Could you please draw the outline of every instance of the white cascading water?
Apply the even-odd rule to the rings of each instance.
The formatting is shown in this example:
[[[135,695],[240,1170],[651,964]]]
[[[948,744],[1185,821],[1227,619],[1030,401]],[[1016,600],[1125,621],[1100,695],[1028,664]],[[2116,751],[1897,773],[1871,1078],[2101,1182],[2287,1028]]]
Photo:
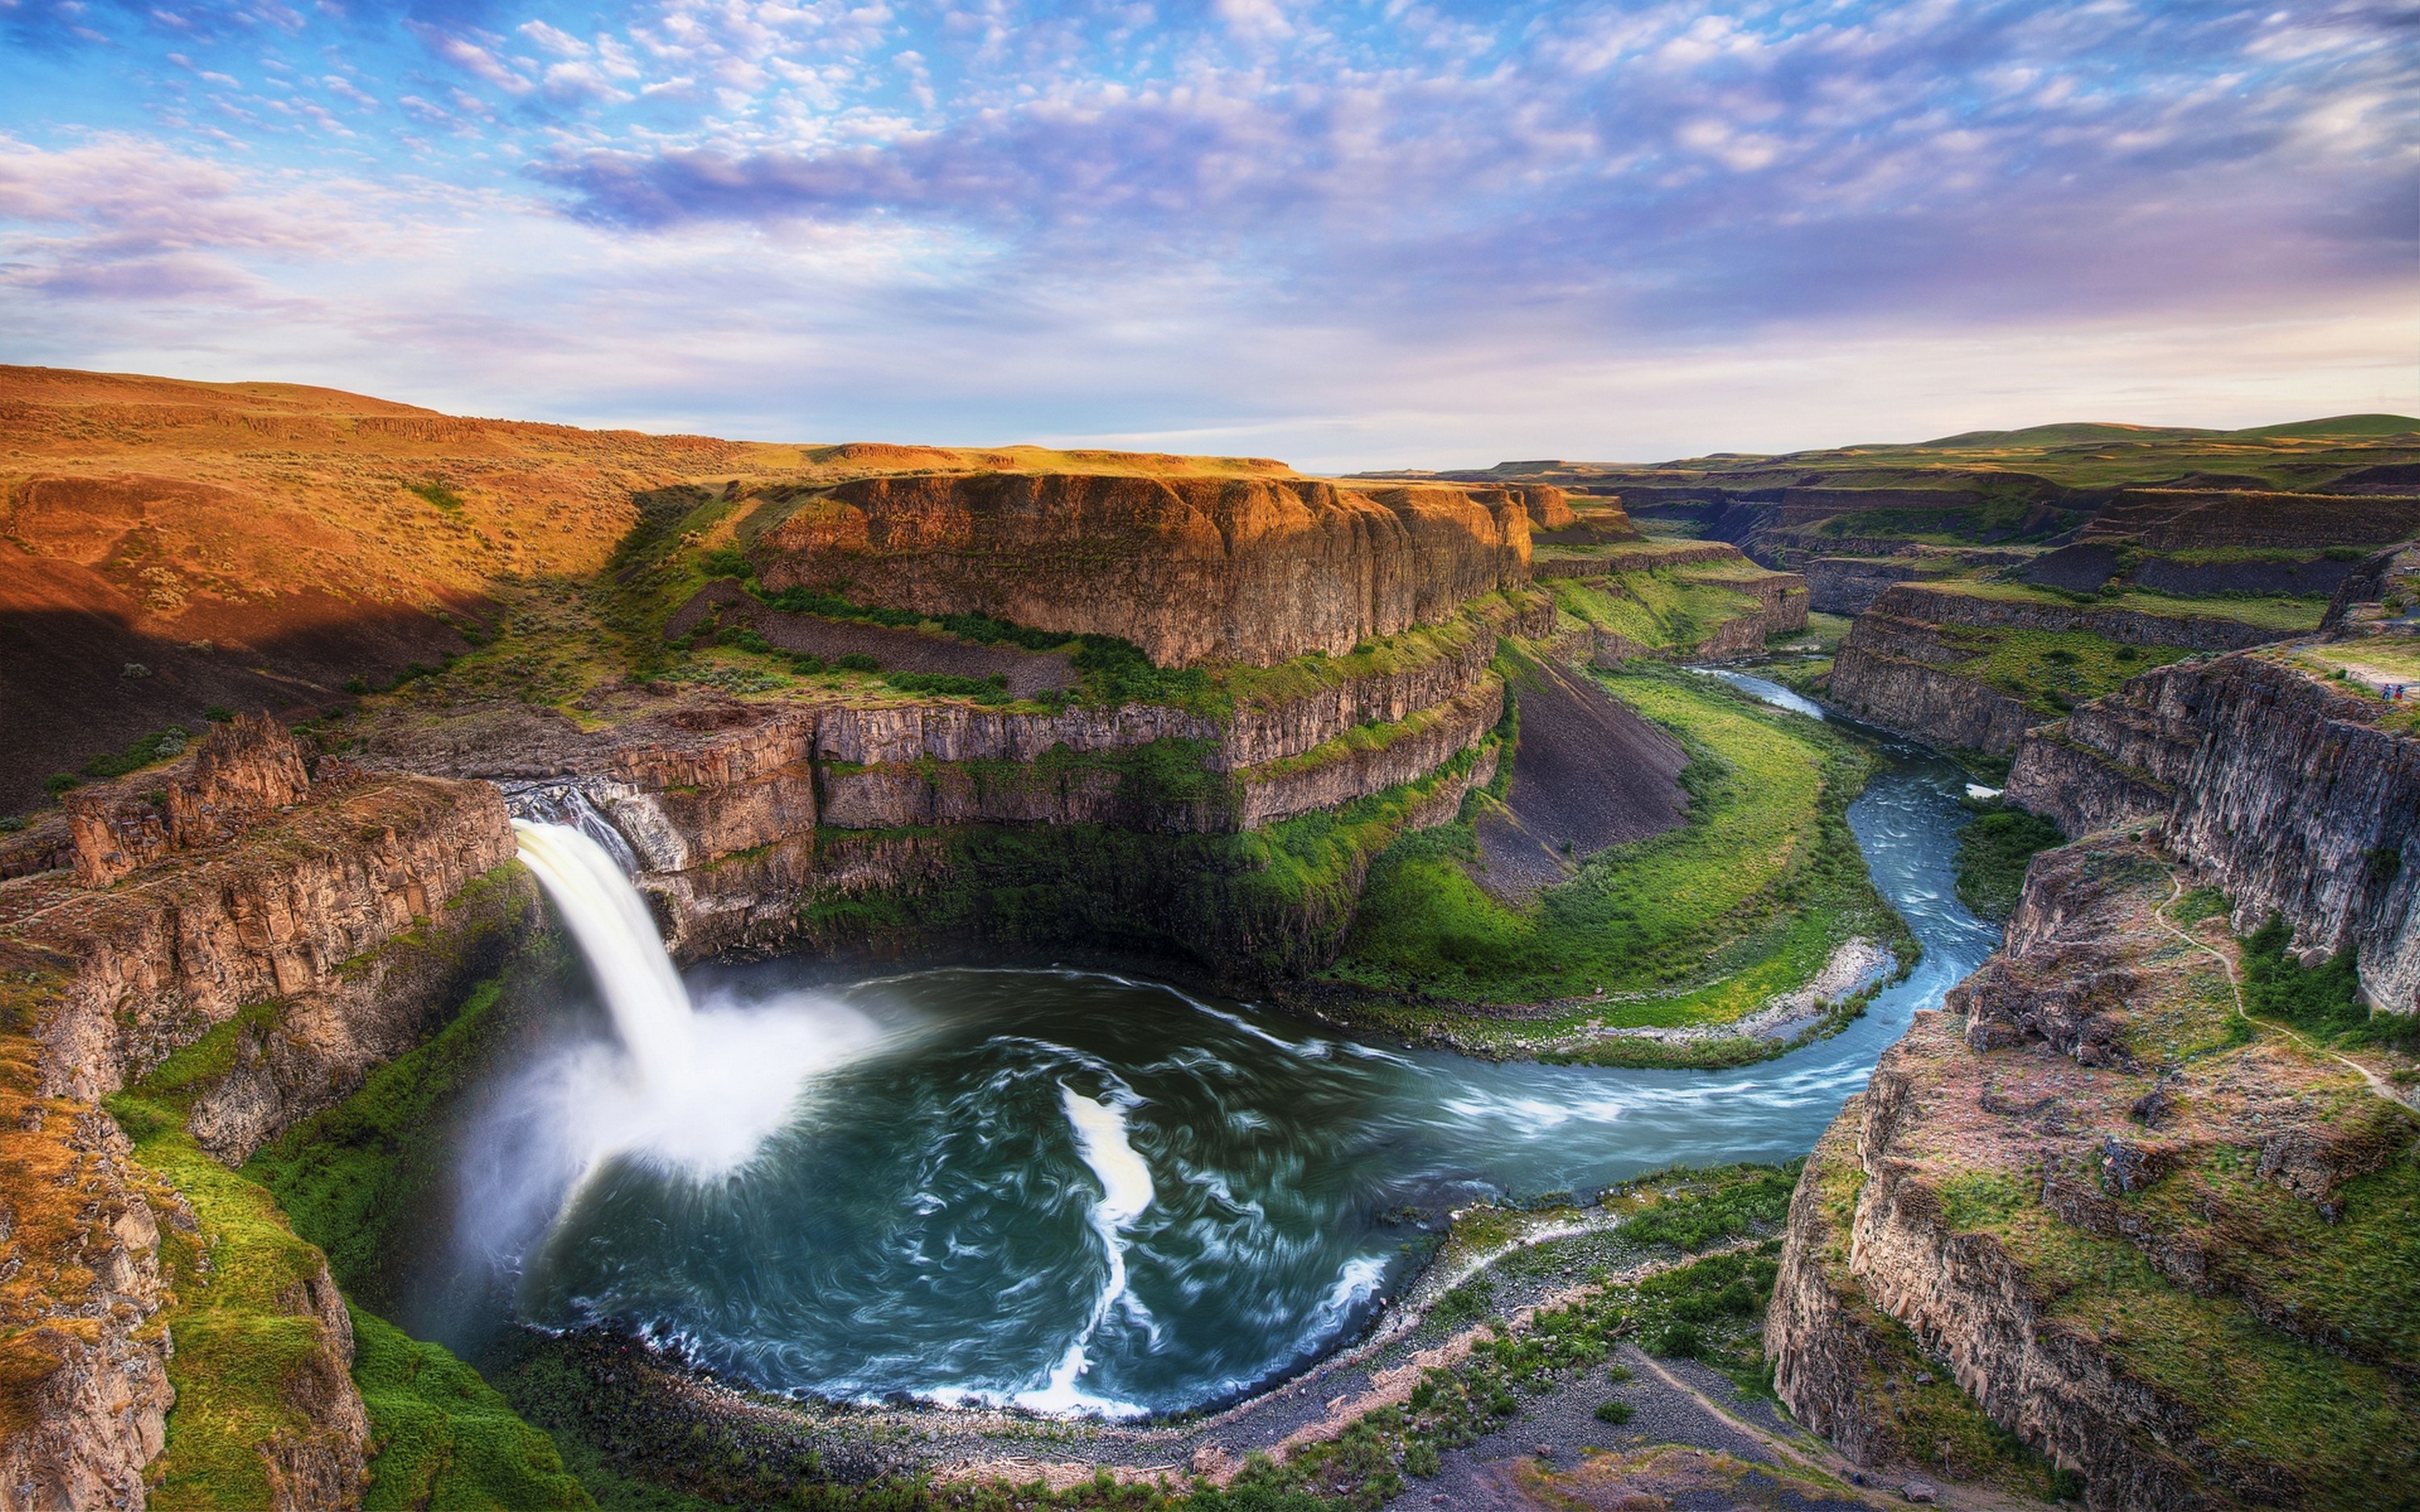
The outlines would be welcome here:
[[[1081,1158],[1104,1189],[1090,1217],[1104,1248],[1109,1273],[1086,1322],[1041,1385],[1017,1395],[1016,1403],[1032,1411],[1055,1413],[1095,1412],[1110,1417],[1140,1416],[1142,1409],[1084,1392],[1077,1382],[1091,1367],[1090,1350],[1093,1341],[1113,1307],[1123,1305],[1140,1321],[1149,1324],[1148,1314],[1129,1288],[1125,1231],[1151,1206],[1156,1193],[1149,1166],[1131,1145],[1125,1113],[1138,1101],[1124,1087],[1115,1087],[1104,1101],[1091,1099],[1062,1083],[1062,1103]]]
[[[671,1088],[689,1083],[695,1070],[695,1012],[686,988],[660,941],[644,901],[605,848],[580,828],[515,819],[520,856],[552,900],[585,960],[641,1078],[650,1087]]]
[[[865,1015],[819,993],[795,993],[765,1004],[716,1004],[699,1011],[660,941],[644,898],[603,845],[579,827],[515,819],[520,858],[539,880],[577,946],[613,1021],[620,1045],[566,1044],[534,1068],[520,1099],[523,1113],[544,1124],[526,1131],[529,1179],[544,1182],[551,1166],[557,1199],[613,1155],[636,1158],[703,1180],[730,1175],[752,1158],[768,1137],[794,1119],[807,1078],[874,1049],[883,1037]]]

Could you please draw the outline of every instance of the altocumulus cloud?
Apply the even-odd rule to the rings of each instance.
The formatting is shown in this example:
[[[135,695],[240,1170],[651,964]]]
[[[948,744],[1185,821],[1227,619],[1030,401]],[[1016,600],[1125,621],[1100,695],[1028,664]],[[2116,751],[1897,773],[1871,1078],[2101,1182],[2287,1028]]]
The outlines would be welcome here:
[[[2412,304],[2420,8],[2078,3],[1320,4],[1312,0],[659,0],[597,10],[558,1],[0,0],[0,300],[47,361],[239,360],[492,410],[809,433],[1174,437],[1352,460],[1468,410],[1450,446],[1523,451],[1834,440],[1849,407],[1901,403],[1957,423],[2052,418],[2006,405],[2132,405],[2130,418],[2207,419],[2381,401],[2409,388],[2410,320],[2347,315]],[[1771,400],[1759,434],[1716,433],[1670,417],[1745,391]],[[280,327],[209,336],[214,313],[276,307]]]

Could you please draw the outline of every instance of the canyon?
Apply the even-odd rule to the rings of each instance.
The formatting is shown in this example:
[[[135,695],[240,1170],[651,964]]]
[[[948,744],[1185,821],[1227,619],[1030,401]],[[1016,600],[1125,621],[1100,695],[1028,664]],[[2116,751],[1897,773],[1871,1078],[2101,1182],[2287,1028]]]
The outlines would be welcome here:
[[[2415,1481],[2408,1437],[2411,1336],[2388,1274],[2412,1241],[2405,1219],[2416,1134],[2409,1041],[2346,1041],[2247,1013],[2245,936],[2275,918],[2288,976],[2342,958],[2361,1000],[2387,1025],[2413,1012],[2414,868],[2405,861],[2420,812],[2420,735],[2381,689],[2330,675],[2332,661],[2394,656],[2409,640],[2372,621],[2349,640],[2230,652],[2159,669],[2021,736],[2008,797],[2055,820],[2073,842],[2035,857],[2001,952],[1890,1049],[1810,1158],[1796,1194],[1765,1340],[1784,1401],[1863,1464],[1921,1457],[1906,1380],[1926,1365],[1944,1370],[1995,1422],[2077,1475],[2093,1508],[2402,1505]],[[2373,593],[2390,581],[2401,553],[2384,553],[2365,575]]]
[[[1963,477],[1691,480],[1557,464],[1514,473],[1320,480],[1261,458],[873,445],[786,447],[462,420],[347,394],[12,369],[0,588],[11,687],[58,681],[62,717],[8,735],[12,814],[0,844],[0,1504],[358,1505],[400,1459],[382,1350],[480,1378],[380,1317],[401,1293],[292,1181],[314,1158],[382,1203],[394,1164],[469,1109],[471,1031],[525,1048],[572,966],[554,916],[515,858],[514,818],[566,821],[613,842],[674,960],[724,971],[789,962],[812,982],[950,964],[1109,966],[1277,1003],[1333,1030],[1609,1065],[1742,1066],[1843,1030],[1878,993],[1916,1001],[1916,942],[1868,877],[1850,804],[1882,760],[1706,672],[1778,653],[1840,713],[2008,765],[2007,801],[2054,819],[2072,842],[2037,856],[2001,949],[1890,1047],[1838,1048],[1826,1076],[1881,1059],[1807,1159],[1787,1211],[1730,1232],[1770,1282],[1749,1315],[1788,1409],[1864,1470],[1957,1470],[1938,1424],[1990,1425],[2003,1484],[2104,1508],[2364,1504],[2350,1466],[2412,1484],[2406,1249],[2414,1120],[2408,1050],[2247,1011],[2249,971],[2340,971],[2381,1017],[2420,1011],[2420,731],[2385,688],[2408,662],[2420,554],[2361,550],[2411,525],[2379,442],[2311,441],[2296,491]],[[872,1419],[754,1402],[586,1324],[479,1370],[559,1370],[633,1443],[743,1422],[803,1486]],[[518,1378],[483,1402],[534,1499],[585,1504],[534,1413],[552,1399]],[[1638,1286],[1705,1249],[1620,1253]],[[2287,965],[2246,953],[2273,917]],[[864,1465],[958,1465],[888,1447]],[[1943,888],[1900,878],[1900,908]]]

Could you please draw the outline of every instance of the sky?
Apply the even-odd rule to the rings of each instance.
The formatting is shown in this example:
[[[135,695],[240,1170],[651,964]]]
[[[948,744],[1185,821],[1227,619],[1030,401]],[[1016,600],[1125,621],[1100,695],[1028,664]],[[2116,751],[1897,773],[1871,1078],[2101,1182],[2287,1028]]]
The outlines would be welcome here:
[[[1885,440],[2076,419],[2234,426],[2354,411],[2420,412],[2420,6],[1906,3],[1423,5],[1413,0],[0,0],[0,362],[336,386],[459,412],[783,440],[1087,444],[1281,457],[1323,471],[1549,457],[1627,460]]]

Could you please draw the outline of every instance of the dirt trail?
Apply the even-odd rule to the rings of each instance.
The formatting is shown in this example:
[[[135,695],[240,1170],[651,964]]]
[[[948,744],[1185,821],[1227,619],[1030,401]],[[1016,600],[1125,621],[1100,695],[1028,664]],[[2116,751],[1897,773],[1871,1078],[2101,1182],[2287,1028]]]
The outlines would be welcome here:
[[[2358,1073],[2374,1093],[2412,1111],[2420,1112],[2420,1103],[2395,1091],[2389,1083],[2363,1063],[2315,1043],[2295,1030],[2274,1022],[2254,1019],[2245,1006],[2234,961],[2226,953],[2193,935],[2171,920],[2167,912],[2183,894],[2182,875],[2171,872],[2171,896],[2153,913],[2161,927],[2193,949],[2200,950],[2219,962],[2229,986],[2237,1016],[2257,1029],[2266,1027],[2284,1034],[2308,1053],[2338,1062]]]

